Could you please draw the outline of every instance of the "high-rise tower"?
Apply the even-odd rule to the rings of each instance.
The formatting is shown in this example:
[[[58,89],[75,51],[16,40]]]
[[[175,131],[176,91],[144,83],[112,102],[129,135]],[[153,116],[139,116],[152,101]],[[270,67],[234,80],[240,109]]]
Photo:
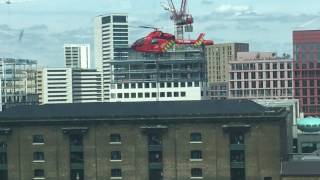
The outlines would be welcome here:
[[[118,60],[127,59],[128,55],[128,14],[110,14],[108,15],[102,15],[95,18],[94,32],[95,40],[95,54],[96,68],[103,73],[103,101],[109,101],[110,99],[111,67],[110,60]]]

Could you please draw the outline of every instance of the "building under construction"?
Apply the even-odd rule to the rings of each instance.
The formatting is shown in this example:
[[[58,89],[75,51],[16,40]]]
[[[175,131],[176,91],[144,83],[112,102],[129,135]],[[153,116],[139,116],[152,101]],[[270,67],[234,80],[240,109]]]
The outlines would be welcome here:
[[[204,56],[203,48],[184,45],[182,46],[176,46],[176,48],[160,54],[152,53],[141,53],[133,51],[129,51],[129,59],[115,60],[111,61],[112,67],[111,101],[159,101],[182,100],[198,100],[205,99],[206,93],[206,84],[207,80],[206,73],[206,62]]]
[[[33,60],[22,59],[4,58],[0,58],[0,64],[1,86],[1,101],[2,105],[7,107],[14,106],[18,104],[33,104],[37,103],[36,84],[36,79],[37,61]]]

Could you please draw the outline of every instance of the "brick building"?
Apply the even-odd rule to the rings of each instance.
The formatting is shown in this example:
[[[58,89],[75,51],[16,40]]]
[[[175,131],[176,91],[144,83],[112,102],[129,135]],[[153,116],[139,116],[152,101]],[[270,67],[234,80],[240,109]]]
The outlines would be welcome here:
[[[75,104],[54,104],[48,105],[19,107],[0,113],[0,180],[28,180],[32,179],[61,180],[96,180],[115,179],[138,180],[175,180],[198,179],[215,180],[280,180],[280,159],[286,155],[287,144],[286,131],[286,121],[287,111],[283,108],[266,108],[248,100],[218,100],[214,101],[153,102],[129,103],[97,103]]]
[[[320,115],[320,95],[319,97],[320,91],[320,36],[320,30],[309,30],[305,31],[293,31],[293,55],[295,63],[294,66],[294,84],[295,98],[300,100],[301,107],[301,111],[303,111],[306,116],[311,115]]]

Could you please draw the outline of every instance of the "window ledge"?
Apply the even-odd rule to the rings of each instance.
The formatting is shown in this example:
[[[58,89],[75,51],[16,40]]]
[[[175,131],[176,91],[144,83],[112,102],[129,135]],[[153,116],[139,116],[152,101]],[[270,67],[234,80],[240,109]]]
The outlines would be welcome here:
[[[36,163],[44,163],[46,161],[44,160],[34,160],[31,162]]]
[[[110,160],[110,162],[122,162],[122,160]]]
[[[201,141],[190,141],[190,144],[200,144],[204,142]]]
[[[190,161],[195,162],[199,162],[204,160],[202,159],[190,159]]]
[[[113,145],[123,144],[120,142],[109,142],[109,144],[115,144]]]
[[[203,179],[203,177],[190,177],[190,179]]]
[[[122,177],[112,177],[109,179],[117,180],[122,179]]]
[[[32,145],[44,145],[46,143],[32,143]]]
[[[31,179],[36,180],[44,180],[46,178],[44,177],[34,177]]]

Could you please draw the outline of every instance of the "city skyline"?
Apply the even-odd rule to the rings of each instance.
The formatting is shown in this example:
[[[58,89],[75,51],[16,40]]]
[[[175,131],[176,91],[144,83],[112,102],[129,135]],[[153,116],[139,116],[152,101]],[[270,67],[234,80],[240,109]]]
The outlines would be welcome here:
[[[115,13],[129,13],[130,33],[130,44],[138,38],[146,35],[151,30],[134,28],[133,26],[148,25],[159,27],[164,31],[173,33],[173,26],[169,19],[169,13],[163,10],[160,4],[162,1],[152,1],[140,0],[136,1],[128,0],[124,0],[120,2],[113,0],[97,0],[78,3],[74,0],[66,1],[57,0],[53,2],[46,0],[32,0],[24,2],[20,0],[12,0],[10,4],[6,4],[0,3],[0,54],[4,57],[27,58],[38,60],[39,64],[48,67],[63,67],[64,62],[63,53],[63,44],[68,43],[89,43],[93,46],[93,21],[94,17],[102,14]],[[189,37],[196,37],[199,32],[206,32],[206,39],[213,39],[216,43],[237,42],[243,42],[251,44],[251,50],[258,51],[274,51],[282,54],[283,52],[292,54],[292,31],[299,29],[316,29],[320,27],[316,22],[320,22],[319,13],[317,9],[318,1],[314,0],[309,0],[307,5],[303,0],[285,1],[277,1],[273,0],[266,2],[258,2],[251,0],[243,0],[239,1],[231,0],[216,1],[204,0],[199,1],[191,0],[188,8],[195,18],[194,33]],[[174,0],[177,7],[180,4],[178,0]],[[23,30],[23,37],[19,40]]]

